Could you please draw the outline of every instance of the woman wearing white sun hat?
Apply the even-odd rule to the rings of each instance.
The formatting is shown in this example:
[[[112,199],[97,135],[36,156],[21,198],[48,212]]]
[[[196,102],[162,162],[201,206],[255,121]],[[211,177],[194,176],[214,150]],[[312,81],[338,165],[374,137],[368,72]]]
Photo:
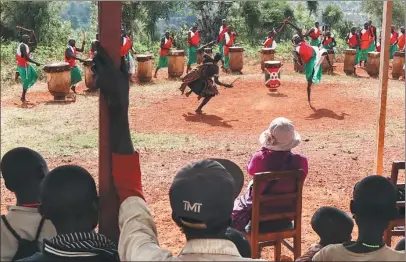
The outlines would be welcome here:
[[[262,148],[255,153],[248,164],[247,171],[252,177],[257,173],[271,171],[276,171],[298,169],[302,169],[307,176],[308,170],[308,162],[306,157],[300,154],[292,153],[291,150],[300,144],[301,138],[298,132],[296,132],[292,121],[283,117],[279,117],[272,121],[268,129],[261,134],[259,140]],[[234,205],[232,227],[244,232],[251,219],[252,200],[251,189],[253,182],[251,180],[244,194],[236,199]],[[262,194],[276,194],[293,192],[295,190],[293,181],[287,179],[282,179],[273,184],[270,189],[266,184],[261,190]],[[275,222],[271,227],[287,226],[292,221],[283,221]]]

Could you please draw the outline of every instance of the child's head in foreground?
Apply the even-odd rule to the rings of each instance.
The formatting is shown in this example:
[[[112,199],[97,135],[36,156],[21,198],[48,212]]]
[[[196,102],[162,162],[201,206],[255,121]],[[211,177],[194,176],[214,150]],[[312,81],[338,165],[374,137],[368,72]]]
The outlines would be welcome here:
[[[7,152],[3,157],[1,161],[1,167],[0,167],[6,188],[15,194],[17,199],[17,205],[26,206],[33,206],[39,202],[39,188],[42,181],[48,173],[48,168],[45,160],[39,153],[28,148],[22,147],[18,147]]]
[[[320,207],[314,214],[311,220],[311,225],[313,229],[318,235],[320,238],[320,245],[325,246],[332,244],[336,244],[343,243],[351,241],[351,234],[353,230],[354,224],[353,220],[350,215],[343,211],[334,207]]]
[[[228,228],[227,233],[226,231],[225,237],[228,241],[229,240],[235,244],[241,256],[245,258],[251,258],[251,247],[249,242],[245,236],[239,231],[235,229],[231,228]]]

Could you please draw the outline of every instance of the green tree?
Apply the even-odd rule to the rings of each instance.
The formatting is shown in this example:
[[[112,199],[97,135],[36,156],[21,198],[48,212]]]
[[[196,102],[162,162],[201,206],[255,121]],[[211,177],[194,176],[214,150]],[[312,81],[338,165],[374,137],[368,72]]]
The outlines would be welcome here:
[[[333,28],[343,19],[344,15],[343,11],[337,6],[333,4],[328,4],[330,5],[327,5],[322,13],[322,19],[325,24]]]
[[[7,39],[12,39],[17,36],[15,34],[16,30],[16,26],[21,26],[25,28],[32,29],[35,31],[38,40],[44,40],[47,36],[46,27],[45,25],[49,23],[49,21],[52,16],[49,6],[49,2],[36,2],[14,1],[2,1],[1,4],[2,5],[1,12],[1,34],[2,38]]]
[[[380,22],[382,22],[383,14],[383,3],[382,1],[370,0],[366,0],[362,1],[362,10],[367,13],[372,17],[376,18]],[[395,25],[404,25],[405,21],[405,13],[406,9],[405,5],[405,1],[398,0],[394,1],[393,0],[392,19],[392,23]],[[373,20],[375,19],[370,19]]]
[[[259,3],[257,2],[247,1],[242,4],[241,10],[241,14],[244,18],[246,23],[248,34],[252,36],[256,35],[256,30],[260,21],[261,13],[259,7]],[[252,37],[253,38],[249,38],[250,42],[252,43],[256,42],[256,39]]]
[[[178,6],[180,2],[164,1],[146,1],[142,3],[142,4],[145,9],[146,15],[146,21],[145,21],[148,34],[150,41],[157,40],[156,29],[156,24],[159,19],[164,19],[168,20],[170,12]]]
[[[307,8],[309,12],[309,18],[312,14],[316,14],[318,9],[318,1],[306,1],[307,3]]]
[[[232,2],[228,1],[189,1],[189,7],[194,11],[197,18],[197,22],[198,26],[203,32],[201,37],[203,42],[207,42],[212,41],[217,39],[218,31],[221,24],[221,20],[227,17],[231,6],[232,6]]]

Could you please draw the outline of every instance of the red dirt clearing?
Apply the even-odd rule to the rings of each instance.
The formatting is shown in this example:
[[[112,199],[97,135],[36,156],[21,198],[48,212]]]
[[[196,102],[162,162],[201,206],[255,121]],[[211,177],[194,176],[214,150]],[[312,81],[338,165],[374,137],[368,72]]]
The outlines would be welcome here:
[[[194,94],[187,98],[179,94],[176,84],[172,90],[150,94],[149,91],[162,85],[174,85],[166,80],[167,74],[166,70],[161,70],[153,84],[132,87],[130,115],[131,127],[134,132],[139,133],[188,137],[190,144],[179,148],[158,150],[153,147],[140,148],[144,192],[158,229],[160,245],[176,253],[180,251],[184,243],[183,236],[172,220],[168,196],[168,190],[177,171],[189,162],[211,157],[222,157],[235,161],[244,171],[247,162],[252,154],[259,148],[258,141],[259,135],[275,117],[283,116],[293,120],[297,130],[302,135],[302,143],[293,151],[302,153],[309,158],[309,174],[305,182],[303,197],[302,252],[318,239],[310,226],[310,218],[318,207],[326,205],[332,205],[349,212],[349,203],[355,182],[372,173],[375,150],[375,133],[378,105],[378,80],[369,78],[363,69],[357,69],[360,77],[347,77],[342,71],[342,64],[337,64],[336,75],[330,76],[323,75],[321,84],[312,86],[312,105],[307,104],[305,75],[293,73],[293,65],[285,64],[282,71],[280,95],[270,95],[264,85],[264,77],[260,73],[259,65],[244,67],[242,78],[230,89],[219,88],[220,95],[212,99],[203,110],[205,114],[195,116],[194,111],[200,103]],[[404,159],[404,82],[390,80],[389,85],[385,158],[385,176],[390,174],[391,161]],[[51,168],[64,164],[77,164],[87,168],[97,181],[97,156],[79,155],[69,156],[45,156]],[[44,103],[53,98],[48,92],[38,92],[34,89],[26,96],[35,103]],[[4,213],[4,203],[11,204],[15,199],[2,185],[2,213]],[[14,100],[19,97],[17,92],[13,98],[2,101],[2,109],[16,106]],[[222,72],[219,80],[228,83],[238,76],[225,76]],[[97,121],[97,114],[76,117]],[[272,252],[267,248],[262,256],[267,259],[272,259]],[[77,100],[83,107],[87,106],[85,100]],[[250,178],[246,173],[244,190]],[[284,254],[292,257],[291,253],[283,249]],[[172,143],[164,141],[159,140],[160,143]],[[39,109],[33,107],[32,112]]]

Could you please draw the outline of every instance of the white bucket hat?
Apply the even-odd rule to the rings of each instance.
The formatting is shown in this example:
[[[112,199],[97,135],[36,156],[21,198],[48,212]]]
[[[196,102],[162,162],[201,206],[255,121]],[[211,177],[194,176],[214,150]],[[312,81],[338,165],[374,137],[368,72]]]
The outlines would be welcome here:
[[[293,122],[288,119],[283,117],[280,117],[273,120],[270,125],[268,129],[263,132],[260,136],[259,141],[263,147],[271,150],[278,151],[288,151],[297,146],[301,141],[301,137],[298,132],[295,131],[294,127]]]

